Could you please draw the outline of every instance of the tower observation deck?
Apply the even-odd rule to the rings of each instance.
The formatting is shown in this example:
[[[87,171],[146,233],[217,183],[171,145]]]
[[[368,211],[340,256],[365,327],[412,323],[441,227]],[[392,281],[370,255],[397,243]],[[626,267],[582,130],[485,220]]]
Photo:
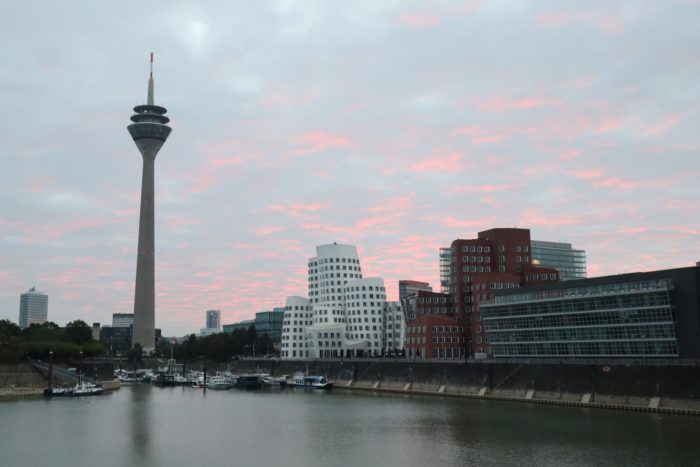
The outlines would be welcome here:
[[[148,84],[147,104],[134,107],[135,114],[131,116],[132,124],[126,127],[142,155],[143,163],[137,261],[134,302],[133,344],[139,343],[146,353],[155,350],[155,261],[154,252],[155,248],[154,237],[154,165],[156,156],[172,130],[167,124],[170,119],[166,116],[167,108],[154,105],[153,56],[151,52],[151,69]]]

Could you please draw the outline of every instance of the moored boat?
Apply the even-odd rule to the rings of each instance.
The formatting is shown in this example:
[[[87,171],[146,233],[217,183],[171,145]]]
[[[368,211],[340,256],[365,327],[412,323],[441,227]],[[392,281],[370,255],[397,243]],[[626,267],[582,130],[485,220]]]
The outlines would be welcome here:
[[[292,381],[292,386],[297,387],[303,387],[319,389],[331,389],[333,384],[329,382],[325,376],[315,375],[308,375],[302,372],[298,372],[293,375]]]

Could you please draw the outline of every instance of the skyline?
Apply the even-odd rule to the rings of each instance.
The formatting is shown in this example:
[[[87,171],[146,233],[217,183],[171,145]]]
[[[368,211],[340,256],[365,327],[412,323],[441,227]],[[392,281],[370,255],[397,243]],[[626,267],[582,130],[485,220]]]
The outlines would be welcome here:
[[[5,103],[0,134],[4,189],[0,196],[0,319],[18,320],[19,295],[34,285],[50,297],[49,320],[63,323],[76,319],[108,323],[113,313],[133,310],[141,162],[124,127],[134,105],[144,103],[150,51],[157,55],[158,100],[168,107],[173,129],[166,156],[156,162],[156,324],[166,336],[198,331],[208,309],[221,309],[223,324],[251,318],[255,312],[283,305],[288,295],[307,295],[306,263],[317,244],[356,244],[366,277],[383,277],[390,301],[398,298],[398,279],[422,280],[439,289],[438,248],[496,226],[530,228],[532,239],[567,242],[587,251],[588,277],[694,265],[700,258],[700,200],[697,128],[700,60],[692,47],[700,38],[693,20],[700,11],[691,1],[564,4],[557,2],[356,2],[346,5],[284,1],[193,4],[172,1],[168,10],[136,2],[116,5],[75,4],[76,14],[56,22],[66,8],[48,3],[39,14],[26,4],[7,5],[0,34],[10,46],[0,52]]]

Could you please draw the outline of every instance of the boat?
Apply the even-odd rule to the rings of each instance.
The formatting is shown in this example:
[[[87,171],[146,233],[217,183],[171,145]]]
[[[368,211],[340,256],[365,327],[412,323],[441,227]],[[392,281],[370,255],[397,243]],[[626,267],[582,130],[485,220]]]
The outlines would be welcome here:
[[[298,372],[293,375],[292,381],[292,386],[297,387],[302,387],[320,389],[331,389],[333,384],[329,382],[325,376],[313,375],[308,375],[302,372]]]
[[[230,388],[231,384],[229,379],[223,375],[218,374],[207,378],[206,387],[209,389],[226,390]]]
[[[264,374],[261,378],[261,383],[265,386],[272,386],[270,387],[280,386],[278,387],[286,386],[288,382],[288,375],[283,375],[279,377],[274,377],[268,374]]]
[[[82,380],[77,382],[75,388],[69,389],[68,396],[80,396],[99,395],[104,393],[104,388],[95,384]]]

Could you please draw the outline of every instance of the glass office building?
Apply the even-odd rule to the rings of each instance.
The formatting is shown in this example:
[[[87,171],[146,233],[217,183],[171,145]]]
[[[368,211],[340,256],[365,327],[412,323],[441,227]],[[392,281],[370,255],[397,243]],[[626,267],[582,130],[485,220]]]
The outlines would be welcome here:
[[[560,283],[555,285],[496,291],[494,299],[480,307],[492,357],[623,357],[627,358],[662,357],[700,358],[700,319],[698,289],[700,281],[700,268],[694,267],[642,273],[635,273]]]
[[[586,255],[585,250],[573,249],[571,244],[567,243],[531,240],[531,254],[533,266],[557,269],[560,274],[560,280],[563,281],[577,279],[583,279],[587,277],[586,268]]]

